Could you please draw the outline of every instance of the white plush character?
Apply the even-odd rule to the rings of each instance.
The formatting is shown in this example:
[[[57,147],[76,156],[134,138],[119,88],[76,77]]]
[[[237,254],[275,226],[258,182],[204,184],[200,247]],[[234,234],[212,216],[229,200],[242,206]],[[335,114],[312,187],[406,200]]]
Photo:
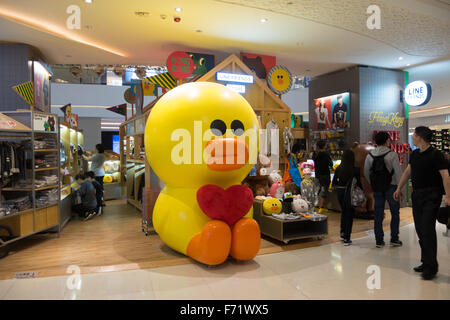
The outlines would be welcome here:
[[[280,174],[280,170],[273,170],[269,175],[269,183],[272,184],[276,183],[277,182],[282,182],[282,178]]]
[[[299,197],[295,198],[294,198],[292,205],[292,208],[295,213],[298,214],[307,212],[309,210],[309,206],[308,202]]]

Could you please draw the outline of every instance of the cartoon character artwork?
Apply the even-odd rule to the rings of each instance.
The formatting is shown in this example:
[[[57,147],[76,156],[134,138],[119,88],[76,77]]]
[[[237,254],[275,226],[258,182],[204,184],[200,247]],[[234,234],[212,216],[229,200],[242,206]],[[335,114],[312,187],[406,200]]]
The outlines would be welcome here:
[[[273,92],[280,95],[288,92],[292,86],[293,82],[292,80],[292,76],[290,72],[286,67],[281,65],[277,65],[272,68],[269,73],[267,77],[267,82],[269,86]]]
[[[260,56],[256,56],[255,58],[251,58],[246,56],[242,56],[242,60],[246,65],[248,67],[253,71],[254,71],[257,76],[262,79],[265,79],[267,75],[266,69],[264,65]]]
[[[241,184],[256,162],[258,153],[258,135],[259,127],[257,117],[248,102],[236,92],[220,84],[207,82],[192,82],[176,87],[163,96],[154,106],[147,121],[145,131],[145,150],[152,169],[165,184],[156,201],[153,211],[153,222],[155,230],[167,246],[206,265],[217,265],[222,263],[230,256],[238,260],[249,260],[255,257],[260,247],[260,231],[258,223],[253,219],[253,192],[246,186]]]
[[[215,64],[215,55],[196,53],[188,52],[189,56],[193,60],[194,64],[194,69],[193,74],[196,75],[201,75],[205,74],[209,71],[214,68]]]
[[[49,126],[49,130],[45,130],[48,131],[55,131],[55,121],[54,117],[50,116],[49,115],[47,122]]]
[[[282,209],[282,205],[281,201],[275,198],[270,198],[263,201],[263,209],[264,213],[268,215],[277,214],[281,213]]]

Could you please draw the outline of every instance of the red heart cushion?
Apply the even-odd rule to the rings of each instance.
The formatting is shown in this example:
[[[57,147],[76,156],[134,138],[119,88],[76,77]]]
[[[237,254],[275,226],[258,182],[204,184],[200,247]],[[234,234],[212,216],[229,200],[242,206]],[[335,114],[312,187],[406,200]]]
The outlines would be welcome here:
[[[253,204],[253,193],[248,187],[241,185],[234,185],[225,190],[218,186],[214,185],[204,185],[197,192],[197,200],[200,207],[205,214],[212,219],[221,220],[225,222],[231,227],[241,218],[247,214]]]

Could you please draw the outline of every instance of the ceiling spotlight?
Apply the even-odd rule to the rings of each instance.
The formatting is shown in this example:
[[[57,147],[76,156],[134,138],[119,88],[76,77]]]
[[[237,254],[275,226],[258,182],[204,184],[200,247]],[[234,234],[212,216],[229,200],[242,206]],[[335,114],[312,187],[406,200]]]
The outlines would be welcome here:
[[[263,23],[267,22],[269,20],[265,18],[261,18],[263,19],[259,20]]]
[[[399,61],[403,60],[403,57],[399,57],[398,60],[401,60]]]
[[[198,33],[201,33],[203,31],[199,29],[195,31]]]
[[[182,10],[182,8],[178,7],[176,8],[175,9],[176,12],[181,12]]]

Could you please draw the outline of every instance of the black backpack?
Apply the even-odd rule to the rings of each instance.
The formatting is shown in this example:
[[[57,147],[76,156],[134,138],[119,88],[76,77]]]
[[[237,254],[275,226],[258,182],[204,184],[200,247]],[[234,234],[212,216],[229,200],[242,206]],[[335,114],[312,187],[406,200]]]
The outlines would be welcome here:
[[[391,184],[393,172],[389,172],[385,163],[384,158],[390,151],[380,156],[373,156],[370,152],[369,154],[373,159],[372,165],[370,169],[370,180],[372,188],[374,192],[386,192]]]

